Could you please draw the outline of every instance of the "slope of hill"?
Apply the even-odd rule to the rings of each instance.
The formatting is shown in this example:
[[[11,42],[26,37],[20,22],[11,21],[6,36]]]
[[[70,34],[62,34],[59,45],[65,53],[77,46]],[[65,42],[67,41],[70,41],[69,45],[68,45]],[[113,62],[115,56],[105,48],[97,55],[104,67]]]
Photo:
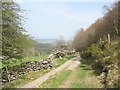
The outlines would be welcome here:
[[[58,39],[35,39],[35,41],[37,41],[39,43],[49,43],[55,45],[55,44],[57,40]]]

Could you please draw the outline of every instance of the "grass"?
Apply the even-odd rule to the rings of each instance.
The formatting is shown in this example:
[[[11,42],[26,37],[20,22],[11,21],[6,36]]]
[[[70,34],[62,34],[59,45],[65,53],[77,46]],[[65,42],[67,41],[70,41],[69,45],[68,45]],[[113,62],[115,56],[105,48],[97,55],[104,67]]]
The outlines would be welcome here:
[[[80,56],[78,55],[71,55],[73,56],[68,56],[64,57],[64,58],[69,60],[75,57]]]
[[[57,58],[59,59],[55,59],[55,64],[57,64],[52,67],[56,68],[58,67],[67,61],[66,59],[61,59]]]
[[[81,64],[79,69],[77,73],[75,78],[75,82],[73,83],[72,84],[72,88],[99,88],[103,86],[98,82],[97,77],[94,73],[94,70],[90,69],[83,64]]]
[[[55,77],[53,76],[41,85],[40,84],[40,88],[57,88],[61,85],[62,85],[63,82],[67,79],[68,75],[70,75],[72,71],[68,70],[64,70],[66,71],[63,71],[59,73],[55,74]]]
[[[47,69],[49,70],[42,70],[35,72],[30,72],[24,75],[18,79],[12,82],[6,84],[5,87],[6,88],[16,88],[20,86],[22,86],[28,83],[29,82],[34,80],[43,75],[51,70],[52,69]]]
[[[7,66],[11,67],[22,64],[23,63],[30,62],[39,61],[43,59],[47,58],[47,56],[36,56],[34,57],[30,57],[22,59],[9,60],[2,63],[1,61],[0,65],[0,69]]]
[[[57,64],[52,67],[56,67],[55,68],[60,66],[61,65],[66,62],[66,61],[78,56],[79,55],[74,55],[70,56],[67,56],[62,59],[57,58],[59,59],[55,59],[55,62]]]
[[[103,86],[98,82],[97,77],[94,73],[94,70],[91,69],[86,66],[87,65],[81,64],[79,68],[78,67],[76,72],[73,72],[69,70],[65,70],[52,76],[45,82],[38,87],[41,88],[59,88],[59,86],[63,85],[63,84],[68,78],[71,74],[75,74],[73,75],[74,77],[68,81],[72,82],[70,83],[72,84],[68,87],[70,88],[102,88]]]
[[[29,82],[34,80],[48,72],[58,67],[67,61],[68,60],[62,59],[55,59],[55,61],[56,65],[55,65],[51,68],[46,70],[42,70],[35,72],[30,72],[24,75],[18,79],[14,81],[7,84],[6,84],[5,88],[15,88],[19,86],[22,86],[28,83]]]
[[[0,62],[0,69],[8,66],[11,67],[22,64],[23,63],[32,62],[37,61],[41,61],[43,59],[47,58],[47,54],[46,56],[38,56],[30,57],[22,59],[18,59],[3,61],[5,62]],[[74,56],[69,56],[63,58],[70,60],[69,59],[73,58],[78,56],[76,55],[72,55]],[[63,60],[63,62],[64,62],[64,61]]]
[[[76,71],[78,72],[72,73],[73,72],[69,70],[65,70],[52,76],[45,82],[41,85],[38,87],[43,88],[57,88],[64,83],[64,82],[68,77],[71,74],[75,74],[74,80],[72,84],[71,83],[71,88],[98,88],[102,87],[96,78],[98,76],[93,72],[95,71],[89,68],[85,65],[84,64],[80,64],[80,66],[78,70]],[[56,65],[55,65],[51,68],[46,70],[42,70],[34,72],[30,72],[24,75],[18,79],[10,83],[6,84],[5,88],[15,88],[19,86],[19,87],[24,85],[36,79],[50,71],[58,67],[67,61],[66,59],[55,59],[55,61]]]

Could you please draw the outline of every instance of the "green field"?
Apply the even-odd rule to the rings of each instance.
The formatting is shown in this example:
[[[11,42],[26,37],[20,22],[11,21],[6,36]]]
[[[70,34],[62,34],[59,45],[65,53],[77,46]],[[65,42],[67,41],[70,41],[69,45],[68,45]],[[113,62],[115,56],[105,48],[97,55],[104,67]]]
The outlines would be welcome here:
[[[40,61],[47,58],[49,56],[46,55],[44,56],[38,56],[30,57],[22,59],[17,59],[9,60],[1,62],[0,63],[0,69],[8,66],[9,67],[11,67],[22,64],[23,63],[32,62],[36,61]],[[73,55],[71,56],[67,56],[63,58],[68,60],[77,56],[78,55]],[[62,62],[62,61],[61,60],[61,62]]]
[[[22,64],[23,63],[32,62],[36,61],[40,61],[48,57],[46,56],[33,56],[35,57],[30,57],[22,59],[17,59],[5,61],[0,63],[0,68],[6,67],[7,66],[11,67]]]

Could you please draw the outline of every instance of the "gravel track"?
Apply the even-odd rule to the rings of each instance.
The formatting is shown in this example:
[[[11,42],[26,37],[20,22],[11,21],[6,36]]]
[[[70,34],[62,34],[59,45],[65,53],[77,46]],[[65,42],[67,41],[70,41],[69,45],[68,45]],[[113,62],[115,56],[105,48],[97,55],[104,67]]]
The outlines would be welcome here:
[[[69,60],[59,67],[51,71],[46,74],[31,82],[30,82],[27,84],[21,87],[17,87],[20,88],[36,88],[41,84],[46,81],[49,77],[57,73],[58,72],[59,72],[65,69],[72,70],[74,70],[75,66],[76,68],[80,62],[79,63],[80,57],[76,57],[74,58],[70,60]]]

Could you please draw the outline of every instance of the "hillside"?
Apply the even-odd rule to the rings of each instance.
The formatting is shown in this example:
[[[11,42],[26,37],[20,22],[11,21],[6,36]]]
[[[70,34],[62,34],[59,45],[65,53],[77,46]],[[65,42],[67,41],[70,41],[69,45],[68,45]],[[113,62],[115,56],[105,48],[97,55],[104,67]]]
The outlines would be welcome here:
[[[55,44],[57,40],[58,39],[35,39],[35,41],[37,41],[39,43],[47,43],[55,45]]]

